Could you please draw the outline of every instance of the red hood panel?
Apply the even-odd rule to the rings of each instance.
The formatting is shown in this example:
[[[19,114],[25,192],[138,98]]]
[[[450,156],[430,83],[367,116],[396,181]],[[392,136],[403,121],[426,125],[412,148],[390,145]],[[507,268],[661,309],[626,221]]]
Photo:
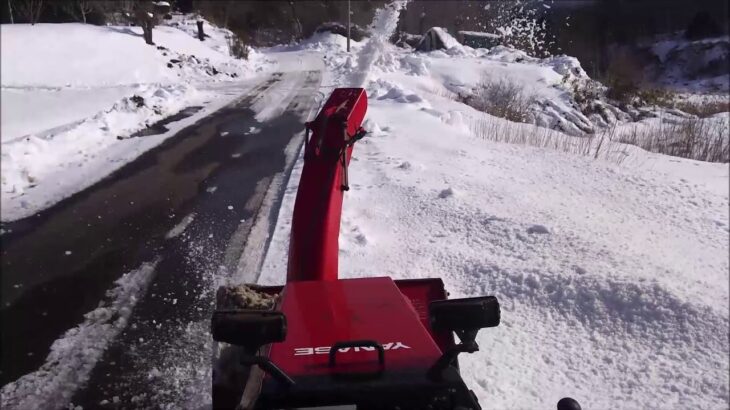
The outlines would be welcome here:
[[[418,368],[427,369],[440,357],[441,352],[408,300],[400,291],[392,279],[385,277],[330,281],[305,281],[287,283],[283,293],[280,308],[287,317],[288,330],[285,342],[273,344],[270,353],[271,360],[286,373],[295,378],[302,375],[310,376],[332,373],[363,373],[377,370],[377,352],[371,347],[354,347],[342,349],[337,353],[335,369],[328,366],[328,348],[335,343],[357,340],[372,340],[382,345],[385,351],[385,371],[400,371]]]

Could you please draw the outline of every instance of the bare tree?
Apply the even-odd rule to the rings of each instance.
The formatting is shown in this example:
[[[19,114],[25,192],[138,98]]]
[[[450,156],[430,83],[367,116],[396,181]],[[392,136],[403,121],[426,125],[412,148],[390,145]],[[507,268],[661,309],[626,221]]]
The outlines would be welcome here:
[[[82,21],[85,25],[87,22],[87,15],[94,11],[96,6],[95,1],[89,0],[74,0],[69,2],[65,2],[63,7],[66,12],[72,16],[78,21]]]
[[[223,8],[224,15],[223,22],[223,27],[227,29],[229,28],[229,20],[231,9],[233,2],[234,1],[230,0],[226,2],[224,7]]]
[[[198,37],[200,41],[204,41],[205,39],[205,35],[203,26],[204,22],[201,20],[197,20],[199,21],[196,21],[198,33]]]
[[[302,25],[298,17],[294,1],[288,1],[289,4],[292,12],[292,16],[295,23],[295,37],[297,38],[301,38],[303,34],[303,30]]]
[[[150,1],[141,1],[135,4],[135,17],[138,24],[143,30],[143,35],[146,43],[150,45],[154,45],[152,37],[152,30],[156,22],[153,5]]]
[[[10,20],[11,24],[14,24],[14,18],[13,14],[12,1],[10,0],[8,0],[8,7]]]
[[[128,24],[137,23],[133,12],[136,1],[130,0],[99,0],[93,2],[95,10],[104,16],[104,20],[108,23],[116,25],[123,24]]]
[[[18,1],[16,0],[16,9],[18,14],[25,19],[32,25],[33,25],[39,21],[41,13],[45,5],[43,0],[22,0]]]

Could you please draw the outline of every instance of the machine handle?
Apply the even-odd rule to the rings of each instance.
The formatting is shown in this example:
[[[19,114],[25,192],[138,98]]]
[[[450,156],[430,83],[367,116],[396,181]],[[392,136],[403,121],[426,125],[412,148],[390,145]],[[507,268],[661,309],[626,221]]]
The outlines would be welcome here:
[[[344,348],[367,347],[371,347],[376,349],[378,353],[378,362],[381,368],[385,366],[385,357],[384,350],[383,346],[375,341],[369,340],[355,340],[353,341],[347,341],[337,342],[330,348],[329,353],[329,367],[334,367],[336,363],[336,353],[339,349]]]
[[[351,136],[347,134],[346,130],[345,129],[345,134],[348,138],[346,140],[346,146],[350,146],[354,145],[354,143],[362,139],[367,133],[368,132],[361,127],[359,127],[355,134]]]
[[[245,356],[240,359],[240,363],[244,365],[257,365],[266,373],[272,376],[277,382],[286,387],[293,386],[295,383],[289,376],[271,361],[270,358],[261,356]]]

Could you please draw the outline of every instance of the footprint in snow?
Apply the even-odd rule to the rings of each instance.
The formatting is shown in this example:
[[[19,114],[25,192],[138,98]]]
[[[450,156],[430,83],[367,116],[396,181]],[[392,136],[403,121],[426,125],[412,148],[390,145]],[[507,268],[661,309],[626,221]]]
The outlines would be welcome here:
[[[530,234],[550,234],[550,232],[547,227],[546,227],[542,225],[533,225],[527,229],[527,233]]]
[[[575,273],[579,275],[583,275],[587,273],[587,271],[583,268],[577,265],[573,265],[573,267],[572,267]]]
[[[494,216],[490,216],[482,220],[482,224],[487,225],[487,224],[491,224],[493,222],[500,222],[504,221],[504,219]]]
[[[353,226],[350,230],[350,232],[354,240],[354,242],[360,245],[365,245],[369,242],[366,236],[361,230],[358,226]]]
[[[368,243],[367,237],[364,234],[360,233],[355,236],[355,242],[362,246],[369,244]]]
[[[450,187],[443,190],[439,193],[438,197],[443,199],[451,197],[455,195],[455,191]]]

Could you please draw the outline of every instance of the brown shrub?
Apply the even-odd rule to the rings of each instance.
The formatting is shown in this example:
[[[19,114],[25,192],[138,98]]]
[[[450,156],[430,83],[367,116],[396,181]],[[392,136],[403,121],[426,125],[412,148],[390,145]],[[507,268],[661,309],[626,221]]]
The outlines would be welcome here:
[[[502,78],[495,80],[486,75],[477,86],[473,94],[469,95],[459,95],[458,100],[476,109],[490,114],[494,116],[503,118],[517,122],[527,122],[527,117],[530,112],[530,107],[535,101],[535,96],[527,91],[523,84]]]
[[[707,118],[723,112],[730,113],[730,99],[726,98],[722,100],[707,101],[697,102],[683,101],[676,104],[676,108],[686,113],[694,115],[700,118]]]
[[[620,135],[618,142],[635,145],[651,152],[703,161],[725,163],[730,162],[730,151],[726,126],[719,122],[711,122],[698,119],[689,119],[674,123],[663,123],[656,127],[646,128],[634,127],[630,133]]]

